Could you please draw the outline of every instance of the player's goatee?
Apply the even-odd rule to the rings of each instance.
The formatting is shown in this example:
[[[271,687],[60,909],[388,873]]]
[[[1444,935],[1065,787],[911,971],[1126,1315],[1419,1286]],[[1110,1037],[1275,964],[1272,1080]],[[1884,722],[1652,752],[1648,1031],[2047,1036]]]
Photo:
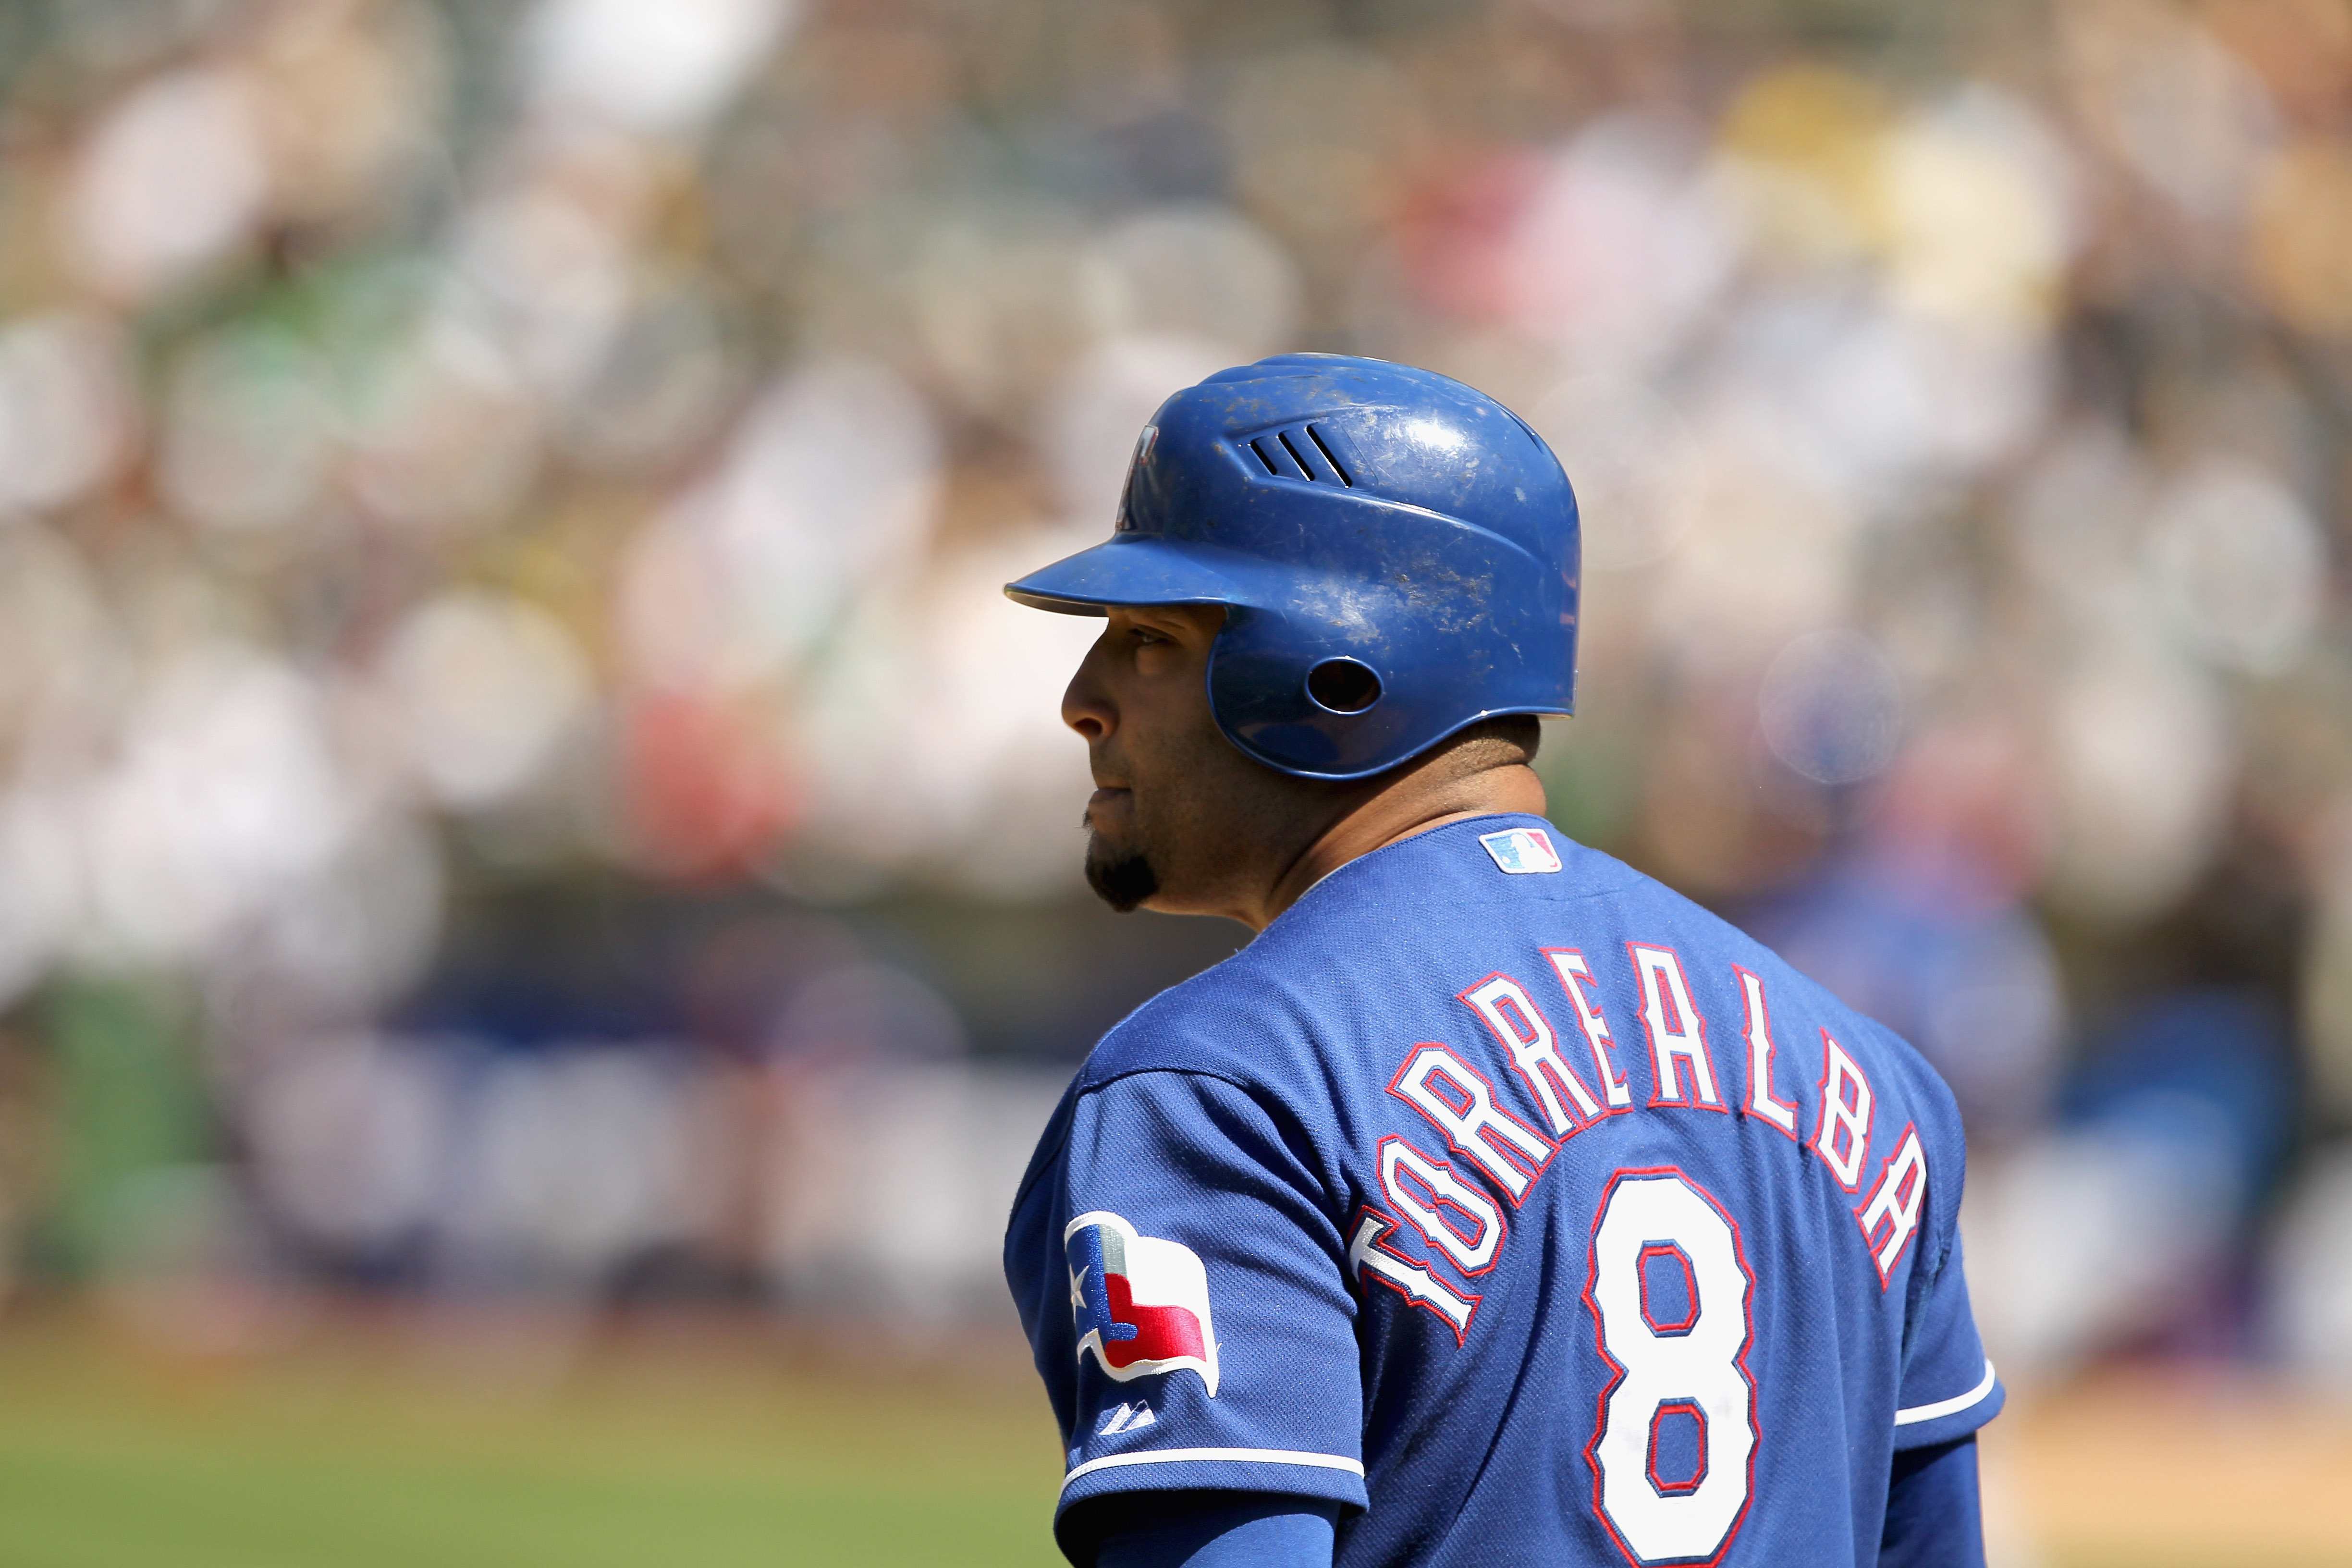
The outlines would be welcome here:
[[[1158,875],[1141,852],[1122,852],[1113,848],[1099,832],[1090,832],[1085,864],[1086,878],[1095,893],[1118,912],[1131,912],[1159,890]]]

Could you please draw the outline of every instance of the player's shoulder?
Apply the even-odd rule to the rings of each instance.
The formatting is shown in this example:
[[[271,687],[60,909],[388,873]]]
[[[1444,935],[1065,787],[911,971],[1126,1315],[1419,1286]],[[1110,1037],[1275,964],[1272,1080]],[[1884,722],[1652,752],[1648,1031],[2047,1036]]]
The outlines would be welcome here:
[[[1754,977],[1767,1001],[1771,1029],[1785,1043],[1826,1037],[1899,1097],[1932,1142],[1957,1141],[1960,1133],[1957,1103],[1937,1070],[1898,1033],[1847,1004],[1830,988],[1789,963],[1774,950],[1730,921],[1664,883],[1596,851],[1586,852],[1623,872],[1610,884],[1610,922],[1630,942],[1670,944],[1703,984],[1703,993],[1719,997],[1724,1026],[1737,1030],[1746,1024],[1745,975]]]
[[[1105,1034],[1081,1067],[1073,1089],[1081,1095],[1133,1075],[1155,1072],[1198,1073],[1255,1088],[1282,1077],[1286,1062],[1312,1053],[1311,1026],[1280,973],[1252,948],[1244,950],[1155,995]]]

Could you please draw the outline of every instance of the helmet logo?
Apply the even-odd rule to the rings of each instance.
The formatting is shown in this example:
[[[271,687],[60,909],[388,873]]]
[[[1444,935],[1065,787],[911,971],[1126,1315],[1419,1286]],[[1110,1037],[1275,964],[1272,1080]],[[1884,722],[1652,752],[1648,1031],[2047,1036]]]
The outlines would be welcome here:
[[[1139,434],[1124,484],[1114,525],[1114,532],[1132,531],[1134,528],[1129,504],[1137,470],[1150,458],[1160,430],[1156,425],[1147,425]]]

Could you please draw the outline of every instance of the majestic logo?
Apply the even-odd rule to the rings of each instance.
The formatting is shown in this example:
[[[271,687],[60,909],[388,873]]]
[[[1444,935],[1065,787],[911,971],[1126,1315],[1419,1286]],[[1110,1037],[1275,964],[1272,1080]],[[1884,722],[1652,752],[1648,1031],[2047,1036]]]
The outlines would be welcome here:
[[[1097,1427],[1097,1436],[1108,1436],[1134,1431],[1155,1424],[1157,1417],[1147,1401],[1139,1400],[1132,1405],[1122,1404],[1103,1415]]]
[[[1218,1368],[1205,1269],[1198,1255],[1177,1242],[1143,1236],[1117,1214],[1095,1210],[1070,1220],[1064,1237],[1079,1357],[1092,1351],[1106,1374],[1118,1382],[1190,1367],[1201,1375],[1211,1397],[1217,1394]]]
[[[1547,834],[1542,829],[1515,828],[1480,837],[1479,841],[1501,870],[1513,875],[1559,872],[1562,868],[1561,860]]]

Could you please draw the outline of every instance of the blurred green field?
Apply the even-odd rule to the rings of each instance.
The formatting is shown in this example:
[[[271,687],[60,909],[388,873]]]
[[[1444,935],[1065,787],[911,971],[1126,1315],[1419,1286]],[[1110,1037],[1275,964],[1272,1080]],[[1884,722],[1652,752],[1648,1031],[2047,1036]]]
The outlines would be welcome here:
[[[657,1318],[572,1331],[543,1319],[313,1316],[262,1333],[195,1302],[156,1315],[147,1321],[247,1346],[236,1353],[166,1352],[115,1319],[84,1311],[0,1317],[0,1568],[760,1568],[1059,1564],[1046,1531],[1058,1470],[1052,1424],[1009,1324],[913,1344],[786,1330],[761,1317]],[[1985,1435],[1988,1524],[1997,1568],[2352,1568],[2352,1406],[2235,1374],[2114,1377],[2021,1394]]]
[[[87,1320],[16,1321],[0,1327],[0,1563],[10,1568],[555,1568],[746,1565],[1043,1564],[1059,1562],[1046,1533],[1058,1468],[1051,1423],[1034,1389],[882,1355],[782,1342],[740,1323],[677,1324],[601,1342],[562,1368],[530,1327],[442,1336],[408,1323],[313,1330],[263,1361],[162,1355]]]

